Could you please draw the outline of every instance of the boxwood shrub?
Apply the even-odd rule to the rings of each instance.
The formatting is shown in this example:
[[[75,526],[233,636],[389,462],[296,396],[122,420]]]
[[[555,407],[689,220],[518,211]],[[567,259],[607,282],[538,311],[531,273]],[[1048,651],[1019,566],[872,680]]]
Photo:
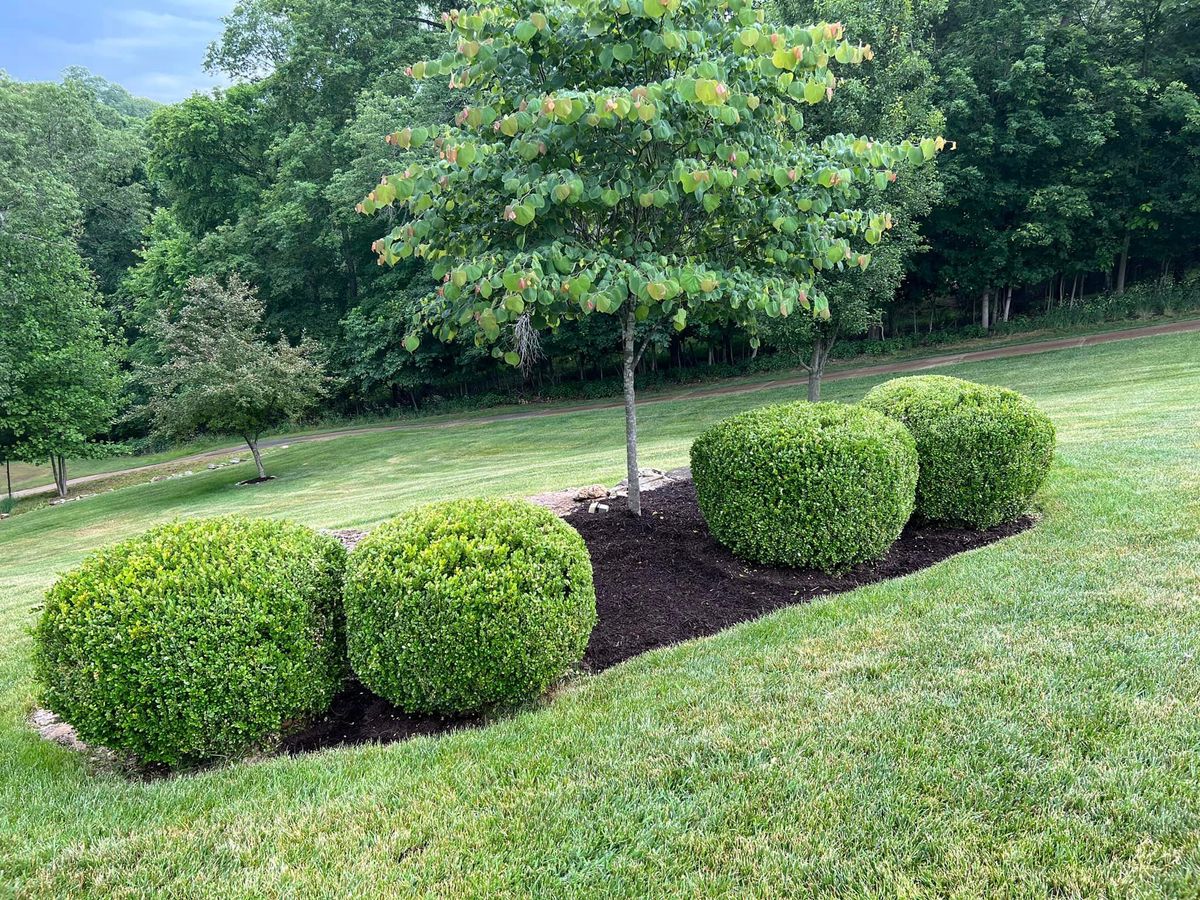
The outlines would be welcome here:
[[[296,524],[269,520],[225,517],[174,522],[95,553],[49,588],[35,633],[34,663],[47,706],[75,727],[82,740],[133,755],[145,762],[186,765],[237,755],[264,743],[296,722],[325,711],[346,675],[340,601],[346,554],[339,542]]]
[[[897,378],[871,389],[862,404],[907,425],[915,439],[921,464],[915,511],[927,519],[963,523],[983,529],[1022,515],[1046,476],[1054,452],[1055,430],[1049,418],[1024,396],[1011,390],[938,375]]]
[[[471,499],[437,503],[414,509],[372,530],[357,547],[349,561],[345,595],[348,655],[352,669],[366,687],[410,713],[463,713],[540,694],[582,657],[597,616],[590,557],[580,535],[548,510],[523,501]]]
[[[912,511],[917,473],[917,458],[913,439],[902,426],[871,410],[836,403],[800,403],[759,408],[724,420],[703,433],[691,447],[691,465],[700,508],[713,536],[738,556],[756,562],[837,571],[882,555],[900,534]]]

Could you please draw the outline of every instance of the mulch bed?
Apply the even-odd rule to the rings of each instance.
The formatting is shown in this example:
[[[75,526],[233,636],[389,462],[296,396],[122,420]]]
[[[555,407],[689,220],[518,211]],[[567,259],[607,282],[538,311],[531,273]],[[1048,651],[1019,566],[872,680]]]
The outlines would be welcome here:
[[[711,537],[699,510],[691,481],[673,484],[642,494],[643,515],[639,520],[625,515],[625,498],[609,499],[609,512],[589,513],[585,502],[565,519],[583,535],[593,561],[599,618],[580,667],[596,673],[649,650],[713,634],[731,626],[813,598],[912,573],[961,552],[985,546],[1033,526],[1031,516],[984,531],[925,524],[909,525],[882,561],[860,565],[842,575],[748,564],[732,555]],[[423,734],[437,734],[483,724],[483,718],[447,718],[407,715],[357,685],[336,699],[330,714],[311,727],[288,738],[281,749],[292,754],[334,746],[395,741]]]

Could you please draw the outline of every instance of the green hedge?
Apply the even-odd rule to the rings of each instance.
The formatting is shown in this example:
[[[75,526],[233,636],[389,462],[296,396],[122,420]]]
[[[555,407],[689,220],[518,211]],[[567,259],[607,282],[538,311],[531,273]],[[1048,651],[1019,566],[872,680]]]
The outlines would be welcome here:
[[[372,530],[350,557],[345,594],[348,651],[351,667],[365,686],[409,712],[463,713],[496,703],[516,701],[540,694],[581,658],[596,620],[596,603],[589,555],[580,535],[548,510],[523,501],[469,499],[437,503],[415,509]]]
[[[346,554],[339,542],[298,525],[276,521],[228,517],[175,522],[95,553],[50,588],[35,634],[35,667],[48,707],[74,726],[84,741],[135,755],[143,761],[177,766],[237,755],[268,741],[289,725],[325,711],[346,675],[340,601]]]
[[[1054,452],[1055,430],[1048,417],[1023,395],[1008,389],[978,384],[946,376],[930,375],[894,379],[872,389],[861,403],[908,426],[916,441],[921,467],[917,490],[916,512],[927,519],[963,523],[976,527],[989,527],[1014,518],[1026,511],[1033,496],[1045,479]]]
[[[899,535],[912,512],[918,462],[913,439],[903,427],[870,410],[836,403],[800,403],[759,408],[724,420],[702,434],[691,447],[691,465],[700,507],[713,536],[740,557],[757,562],[835,571],[881,556]]]

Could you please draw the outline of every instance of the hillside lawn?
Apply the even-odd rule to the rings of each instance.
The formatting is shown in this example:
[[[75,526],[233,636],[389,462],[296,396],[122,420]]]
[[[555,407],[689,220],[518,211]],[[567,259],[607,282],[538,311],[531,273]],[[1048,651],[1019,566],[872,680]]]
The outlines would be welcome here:
[[[1141,319],[1022,331],[926,347],[919,347],[879,356],[865,355],[830,361],[825,374],[831,380],[856,369],[890,363],[951,359],[962,354],[1028,347],[1073,337],[1121,336],[1139,331],[1175,328],[1183,330],[1200,326],[1200,316],[1182,315],[1147,316]],[[208,435],[152,453],[68,460],[68,478],[110,475],[114,478],[72,486],[71,494],[76,496],[148,480],[150,475],[134,477],[136,470],[153,465],[165,474],[203,467],[208,461],[223,461],[220,457],[247,457],[245,446],[229,436]],[[333,419],[299,428],[291,427],[268,431],[262,444],[264,451],[272,445],[304,438],[314,438],[348,429],[397,426],[425,420],[432,423],[552,410],[555,405],[537,403],[486,407],[449,413],[436,411],[427,404],[418,416],[404,408],[385,413]],[[643,400],[753,386],[782,380],[808,377],[803,370],[782,368],[730,378],[699,380],[683,385],[666,385],[640,391]],[[8,466],[14,493],[41,489],[40,502],[21,506],[44,505],[53,497],[53,476],[49,465],[13,461]],[[592,400],[575,400],[556,405],[573,408],[609,405],[620,396],[614,393],[611,397]]]
[[[419,501],[472,494],[524,495],[574,484],[617,481],[623,469],[622,413],[598,410],[505,423],[383,432],[278,449],[269,460],[276,482],[236,488],[229,469],[118,490],[67,506],[34,510],[0,523],[0,885],[20,896],[322,897],[431,896],[1196,896],[1200,889],[1200,335],[1186,333],[938,370],[1016,388],[1041,403],[1060,429],[1058,458],[1038,502],[1046,518],[1036,529],[909,577],[780,612],[713,637],[649,654],[595,677],[572,680],[553,701],[482,730],[398,744],[240,763],[151,783],[92,773],[78,756],[40,740],[24,723],[34,701],[27,632],[43,589],[89,550],[173,517],[236,512],[284,516],[319,527],[367,526]],[[685,463],[691,438],[708,422],[750,406],[803,397],[795,389],[653,404],[641,416],[643,464],[666,468]],[[880,378],[829,383],[828,398],[854,401]]]

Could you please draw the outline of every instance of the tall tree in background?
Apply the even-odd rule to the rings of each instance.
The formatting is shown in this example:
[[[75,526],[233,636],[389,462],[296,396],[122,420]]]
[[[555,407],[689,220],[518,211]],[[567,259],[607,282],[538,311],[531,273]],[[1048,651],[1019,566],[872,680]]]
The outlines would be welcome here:
[[[141,371],[150,388],[153,429],[163,437],[175,440],[186,439],[200,432],[237,434],[245,440],[253,456],[260,481],[267,478],[258,444],[264,429],[294,421],[319,404],[328,384],[315,342],[306,339],[293,346],[284,337],[270,343],[262,331],[263,304],[248,284],[233,274],[225,284],[210,276],[191,279],[174,314],[164,311],[149,329],[165,360]]]
[[[934,212],[931,225],[940,284],[980,298],[981,323],[990,325],[1000,290],[1047,282],[1052,294],[1073,303],[1089,272],[1107,272],[1110,286],[1122,290],[1130,252],[1166,256],[1197,244],[1195,212],[1176,200],[1197,177],[1197,157],[1186,136],[1200,78],[1198,67],[1200,4],[1193,0],[1077,2],[1070,0],[1036,0],[1032,2],[965,0],[951,4],[937,25],[939,81],[938,101],[947,113],[947,134],[959,140],[960,151],[945,163],[947,202]],[[1174,251],[1153,236],[1170,231]]]
[[[478,343],[512,342],[494,352],[519,365],[537,332],[598,312],[620,316],[630,513],[640,514],[634,372],[656,329],[689,321],[735,321],[754,331],[760,319],[797,314],[829,317],[828,300],[813,284],[820,271],[869,264],[868,245],[879,243],[889,217],[859,208],[864,185],[884,188],[897,167],[934,157],[936,140],[896,145],[838,134],[816,143],[805,139],[803,110],[830,99],[839,83],[830,65],[861,63],[871,50],[848,43],[839,24],[778,28],[755,4],[741,0],[636,0],[626,6],[485,7],[446,15],[451,50],[411,68],[414,78],[443,78],[470,93],[453,126],[432,131],[418,123],[391,136],[401,147],[431,147],[425,157],[383,181],[361,205],[366,213],[398,205],[403,218],[375,245],[383,262],[427,258],[442,283],[429,298],[418,322],[447,342],[474,321]]]
[[[848,22],[856,39],[869,43],[876,55],[871,64],[846,71],[840,79],[836,103],[818,106],[807,116],[807,128],[813,135],[839,132],[870,135],[887,141],[920,140],[923,135],[942,133],[946,121],[934,101],[936,83],[933,27],[946,8],[946,0],[918,0],[900,5],[879,0],[773,0],[783,22],[796,24],[817,20]],[[893,225],[888,240],[874,248],[871,265],[865,270],[854,268],[818,272],[817,281],[829,299],[830,315],[827,319],[800,317],[772,322],[768,338],[775,347],[803,355],[808,376],[808,400],[819,400],[824,368],[839,338],[856,336],[881,323],[883,311],[896,297],[916,256],[927,248],[920,226],[943,192],[937,165],[909,169],[888,186],[886,203]],[[870,182],[863,189],[863,203],[877,206],[884,203],[882,190]]]
[[[71,69],[62,84],[16,82],[0,73],[0,101],[5,119],[2,126],[18,134],[23,147],[19,162],[27,176],[57,180],[73,194],[80,229],[77,235],[79,249],[98,279],[100,290],[107,297],[115,293],[126,268],[134,262],[133,254],[150,214],[151,192],[145,167],[144,119],[121,112],[126,108],[144,114],[144,109],[124,90],[80,69]]]
[[[59,496],[67,495],[66,460],[96,453],[95,438],[106,430],[113,416],[118,388],[117,350],[109,334],[93,277],[76,245],[82,230],[81,192],[74,181],[72,165],[82,164],[52,146],[55,128],[66,125],[46,105],[53,86],[22,86],[0,79],[0,428],[6,458],[35,462],[50,460]]]
[[[377,104],[387,113],[412,94],[412,84],[398,73],[430,51],[431,31],[422,21],[429,4],[378,0],[242,0],[225,20],[225,32],[209,51],[207,68],[241,82],[210,97],[196,96],[155,114],[150,125],[151,168],[173,206],[177,221],[193,235],[204,271],[222,275],[237,271],[258,287],[272,324],[296,336],[303,330],[328,342],[336,337],[339,321],[357,305],[379,274],[370,255],[368,231],[353,213],[364,166],[375,178],[393,152],[379,138],[379,130],[364,131],[360,122],[377,114]]]

